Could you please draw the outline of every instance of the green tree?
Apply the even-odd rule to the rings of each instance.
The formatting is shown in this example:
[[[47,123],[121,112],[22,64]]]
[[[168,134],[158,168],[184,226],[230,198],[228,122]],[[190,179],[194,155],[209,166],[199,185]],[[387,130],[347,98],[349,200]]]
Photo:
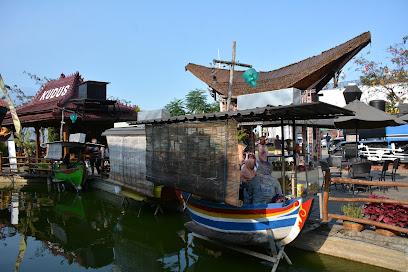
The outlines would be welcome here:
[[[207,98],[206,98],[204,90],[197,89],[189,92],[186,96],[185,102],[185,106],[189,114],[196,114],[205,113],[207,108]]]
[[[363,85],[374,86],[373,92],[384,92],[388,100],[387,105],[389,109],[394,109],[397,103],[403,103],[404,99],[403,96],[408,94],[408,51],[405,46],[408,39],[406,35],[401,42],[387,48],[386,51],[390,56],[390,63],[384,63],[377,61],[370,60],[364,56],[358,58],[354,61],[358,66],[357,70],[362,72],[360,79]],[[366,54],[369,55],[370,51]]]
[[[209,103],[207,105],[205,113],[206,111],[206,113],[219,112],[220,110],[220,103],[217,101],[213,101],[215,102]]]
[[[169,110],[170,114],[170,116],[178,116],[185,115],[186,113],[186,112],[183,99],[178,99],[174,98],[174,100],[166,105],[165,106],[166,109]]]

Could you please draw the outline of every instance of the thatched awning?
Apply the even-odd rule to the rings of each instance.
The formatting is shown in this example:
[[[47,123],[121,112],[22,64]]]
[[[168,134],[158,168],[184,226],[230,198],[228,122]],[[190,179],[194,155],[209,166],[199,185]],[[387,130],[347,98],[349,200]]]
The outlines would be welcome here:
[[[335,73],[341,70],[345,65],[349,61],[360,51],[371,42],[371,36],[370,32],[366,32],[342,44],[320,54],[279,69],[267,72],[259,72],[259,78],[257,79],[258,87],[249,86],[244,80],[242,75],[244,71],[234,71],[233,95],[236,96],[288,88],[293,87],[302,90],[313,89],[320,90],[334,77]],[[226,96],[228,92],[229,70],[225,69],[214,69],[190,63],[185,68],[220,94]],[[212,84],[216,75],[216,85]]]

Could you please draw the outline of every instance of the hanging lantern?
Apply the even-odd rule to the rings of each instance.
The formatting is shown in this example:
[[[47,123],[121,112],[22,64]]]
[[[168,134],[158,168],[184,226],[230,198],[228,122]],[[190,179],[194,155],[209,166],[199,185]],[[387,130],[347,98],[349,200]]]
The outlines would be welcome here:
[[[259,75],[254,68],[250,68],[243,73],[243,77],[246,82],[250,85],[255,86],[253,87],[257,86],[256,80],[258,79]]]
[[[75,122],[77,119],[77,115],[73,114],[72,115],[71,113],[70,118],[73,124],[74,122],[75,124]]]

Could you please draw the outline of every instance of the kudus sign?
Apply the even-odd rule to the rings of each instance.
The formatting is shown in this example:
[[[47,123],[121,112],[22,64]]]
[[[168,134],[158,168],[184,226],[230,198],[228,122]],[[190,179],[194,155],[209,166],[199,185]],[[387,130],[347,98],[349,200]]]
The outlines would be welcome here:
[[[61,97],[65,95],[70,87],[70,85],[66,85],[61,87],[52,89],[45,91],[44,91],[39,100],[39,101],[51,99],[57,97]]]

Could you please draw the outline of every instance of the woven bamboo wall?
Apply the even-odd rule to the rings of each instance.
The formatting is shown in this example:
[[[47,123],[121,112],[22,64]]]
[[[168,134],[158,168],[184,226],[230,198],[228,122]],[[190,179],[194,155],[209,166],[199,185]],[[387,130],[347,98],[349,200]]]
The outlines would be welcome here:
[[[227,203],[236,206],[242,205],[239,200],[239,172],[236,125],[229,119],[228,121],[153,125],[146,125],[146,138],[147,144],[146,151],[147,179],[157,184],[171,187],[217,201]]]
[[[119,182],[136,191],[144,194],[153,197],[154,184],[151,182],[146,180],[146,139],[145,135],[135,136],[107,136],[110,155],[110,162],[111,166],[109,179]]]

